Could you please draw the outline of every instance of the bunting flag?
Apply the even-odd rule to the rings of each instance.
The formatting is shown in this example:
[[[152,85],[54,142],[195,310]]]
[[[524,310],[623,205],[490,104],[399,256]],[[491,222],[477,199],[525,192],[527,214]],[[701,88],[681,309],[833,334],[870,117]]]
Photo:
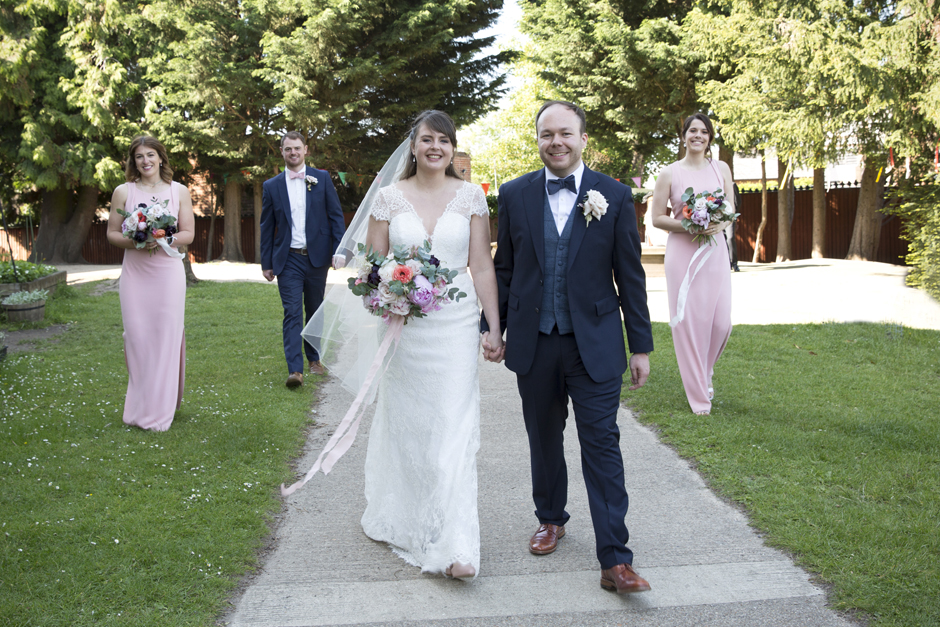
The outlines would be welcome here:
[[[488,194],[489,189],[490,185],[489,183],[482,183],[481,185],[483,189],[484,193],[484,194]]]
[[[346,172],[338,172],[338,175],[341,181],[344,186],[346,185]]]
[[[889,148],[889,162],[891,167],[893,168],[895,167],[895,163],[893,151],[893,148]]]

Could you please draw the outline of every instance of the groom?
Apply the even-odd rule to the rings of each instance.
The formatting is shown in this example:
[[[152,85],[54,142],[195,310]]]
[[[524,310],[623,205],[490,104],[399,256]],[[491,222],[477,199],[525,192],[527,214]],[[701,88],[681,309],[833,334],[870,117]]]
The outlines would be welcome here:
[[[540,525],[530,541],[530,552],[539,555],[552,553],[565,533],[568,480],[563,445],[569,396],[573,403],[585,480],[601,569],[601,587],[621,593],[649,591],[650,585],[632,569],[633,553],[627,548],[628,534],[624,521],[628,504],[617,420],[623,374],[628,366],[622,333],[625,327],[630,349],[631,390],[644,386],[649,374],[649,354],[653,347],[636,219],[630,188],[585,167],[581,157],[587,138],[584,110],[571,102],[551,101],[544,104],[535,118],[539,152],[545,168],[503,184],[499,191],[498,238],[495,258],[502,325],[507,334],[504,354],[507,367],[516,373],[530,448],[533,496]],[[500,361],[504,355],[485,346],[487,360]]]
[[[289,372],[286,384],[289,389],[303,384],[303,351],[307,357],[311,374],[323,374],[324,370],[315,348],[301,338],[301,330],[322,302],[331,258],[344,234],[344,221],[338,197],[328,172],[305,166],[307,151],[304,135],[292,130],[281,139],[281,152],[285,162],[285,171],[264,182],[260,226],[261,264],[264,278],[272,282],[276,275],[284,313],[282,329],[284,350]]]

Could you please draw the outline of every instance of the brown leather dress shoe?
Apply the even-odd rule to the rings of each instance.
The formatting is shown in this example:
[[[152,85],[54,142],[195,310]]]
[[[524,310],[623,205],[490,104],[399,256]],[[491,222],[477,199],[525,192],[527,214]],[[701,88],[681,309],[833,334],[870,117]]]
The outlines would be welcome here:
[[[301,386],[303,383],[303,374],[299,372],[292,372],[287,379],[285,384],[287,387],[292,389]]]
[[[309,373],[316,375],[325,375],[325,370],[321,362],[318,360],[309,363]]]
[[[602,569],[600,583],[601,587],[607,590],[615,591],[619,594],[642,592],[651,590],[651,588],[648,582],[637,574],[630,564],[619,564],[610,569]]]
[[[530,540],[529,548],[532,553],[538,555],[543,555],[553,553],[557,548],[558,540],[566,535],[564,526],[559,526],[551,524],[541,524]]]

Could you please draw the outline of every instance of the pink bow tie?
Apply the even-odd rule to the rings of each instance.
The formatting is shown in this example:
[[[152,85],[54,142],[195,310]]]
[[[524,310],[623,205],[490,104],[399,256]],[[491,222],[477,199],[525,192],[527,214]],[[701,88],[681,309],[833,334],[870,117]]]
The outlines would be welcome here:
[[[292,170],[287,170],[287,171],[289,178],[294,179],[300,179],[304,178],[306,174],[304,170],[298,172],[290,171]]]

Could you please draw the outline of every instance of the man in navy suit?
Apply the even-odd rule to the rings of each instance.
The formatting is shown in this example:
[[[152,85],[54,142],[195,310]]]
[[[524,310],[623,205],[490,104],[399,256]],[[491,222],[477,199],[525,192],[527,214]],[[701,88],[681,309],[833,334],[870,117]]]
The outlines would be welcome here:
[[[621,593],[650,590],[650,585],[633,570],[625,518],[628,504],[617,420],[623,374],[628,366],[623,337],[625,327],[630,349],[631,390],[644,386],[649,374],[649,354],[653,347],[640,245],[631,190],[614,179],[586,168],[580,158],[587,141],[585,113],[576,104],[554,100],[545,104],[536,117],[539,154],[546,167],[500,186],[496,262],[501,323],[507,335],[503,354],[484,346],[486,358],[497,362],[504,357],[508,368],[516,373],[530,449],[533,494],[539,526],[529,543],[532,554],[551,554],[565,533],[568,480],[563,445],[569,396],[573,404],[601,574],[601,587]]]
[[[286,170],[263,183],[261,226],[261,264],[264,277],[270,282],[276,277],[284,311],[283,328],[283,343],[289,374],[286,384],[290,389],[303,384],[303,352],[307,357],[311,374],[323,374],[324,370],[315,348],[301,338],[301,330],[322,302],[331,259],[344,233],[344,221],[337,193],[328,172],[305,166],[307,150],[304,136],[293,130],[281,139],[281,150]]]

